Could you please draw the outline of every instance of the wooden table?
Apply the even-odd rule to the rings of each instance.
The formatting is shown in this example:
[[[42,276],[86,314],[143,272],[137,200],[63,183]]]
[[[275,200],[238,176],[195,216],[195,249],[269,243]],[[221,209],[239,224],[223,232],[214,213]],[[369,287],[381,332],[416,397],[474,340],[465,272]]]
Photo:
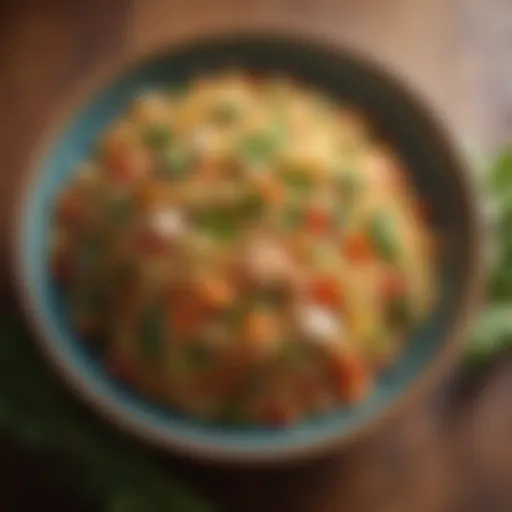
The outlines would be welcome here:
[[[512,2],[508,0],[279,0],[226,0],[217,2],[202,0],[27,0],[23,2],[4,0],[0,7],[0,144],[3,164],[0,171],[0,248],[6,245],[12,193],[26,167],[31,148],[63,99],[88,75],[102,65],[148,51],[166,42],[180,40],[200,33],[245,30],[300,31],[346,44],[386,62],[428,101],[462,142],[488,149],[512,137],[512,67],[509,54],[512,49]],[[512,510],[512,363],[503,361],[485,378],[468,388],[453,378],[433,396],[384,429],[377,436],[349,450],[313,464],[275,470],[204,468],[178,463],[183,472],[209,496],[229,510],[241,511],[390,512],[506,512]],[[34,460],[13,447],[3,447],[0,510],[24,511],[51,501],[55,510],[79,510],[62,489],[41,491],[42,472]],[[11,301],[5,250],[0,257],[2,296],[4,301]]]

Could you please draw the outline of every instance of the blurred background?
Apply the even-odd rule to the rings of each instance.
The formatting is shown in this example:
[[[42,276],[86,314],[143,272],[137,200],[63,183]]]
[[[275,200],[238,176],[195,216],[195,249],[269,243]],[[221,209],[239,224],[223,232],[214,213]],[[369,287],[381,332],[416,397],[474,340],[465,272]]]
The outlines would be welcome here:
[[[110,64],[148,52],[161,45],[202,34],[264,30],[315,35],[348,45],[387,64],[423,97],[451,129],[469,159],[495,151],[512,139],[512,0],[87,0],[3,0],[0,4],[0,144],[2,159],[0,170],[0,248],[6,247],[12,193],[25,169],[33,146],[60,106],[89,75]],[[330,511],[419,512],[507,512],[512,510],[512,364],[504,354],[482,372],[459,371],[431,397],[371,439],[345,452],[313,464],[276,470],[204,468],[177,461],[162,461],[220,510]],[[10,512],[41,510],[104,510],[95,495],[75,491],[73,487],[50,476],[49,467],[68,456],[28,448],[14,442],[9,432],[0,436],[0,510]],[[0,286],[4,315],[13,311],[6,251],[2,251]],[[136,506],[114,510],[146,512]],[[75,478],[84,478],[78,468]]]

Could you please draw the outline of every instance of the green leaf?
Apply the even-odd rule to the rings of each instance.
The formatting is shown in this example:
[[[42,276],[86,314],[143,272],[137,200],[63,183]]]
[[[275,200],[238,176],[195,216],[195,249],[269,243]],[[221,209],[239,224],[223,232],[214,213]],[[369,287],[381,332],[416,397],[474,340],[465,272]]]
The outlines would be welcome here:
[[[487,359],[498,351],[508,346],[512,346],[512,301],[489,306],[481,316],[476,328],[473,334],[468,354],[470,360],[480,362]]]
[[[167,146],[172,142],[172,133],[169,127],[163,125],[157,124],[146,126],[142,129],[141,137],[144,144],[149,147],[157,150],[162,149]]]
[[[210,367],[214,359],[214,355],[212,351],[209,347],[204,346],[203,344],[198,343],[190,346],[185,350],[185,362],[188,368],[195,370],[203,370]]]
[[[155,304],[147,311],[143,318],[140,333],[140,347],[143,358],[152,359],[156,358],[161,354],[165,336],[165,324],[164,313],[161,304]]]
[[[300,169],[287,170],[283,175],[283,179],[285,183],[294,193],[298,195],[303,196],[307,194],[311,191],[313,184],[311,177],[307,173]]]
[[[282,143],[285,136],[284,129],[279,124],[265,132],[255,133],[246,137],[241,141],[240,150],[243,160],[244,160],[251,164],[266,163],[268,162]]]
[[[236,238],[239,232],[239,228],[237,220],[232,214],[231,212],[223,208],[219,207],[209,209],[201,214],[199,221],[199,226],[208,232],[210,235],[219,240],[226,241],[231,241]]]
[[[224,101],[214,106],[212,110],[211,115],[213,122],[219,125],[229,125],[233,123],[238,120],[241,116],[242,112],[239,105],[233,102],[229,101]]]
[[[162,153],[162,175],[166,178],[176,180],[181,180],[187,177],[194,166],[195,158],[191,149],[184,145],[180,144],[175,144]]]
[[[108,207],[108,211],[109,215],[112,219],[116,225],[123,223],[128,219],[133,211],[134,203],[132,197],[127,195],[122,195],[111,198]]]
[[[397,238],[397,234],[394,228],[392,221],[386,215],[381,214],[376,216],[375,216],[369,226],[370,236],[380,255],[388,262],[395,262],[398,255],[399,242]]]
[[[338,179],[337,181],[339,190],[345,200],[353,200],[362,189],[364,185],[364,181],[362,175],[354,171],[347,170],[339,171]]]
[[[512,189],[512,148],[506,148],[496,159],[490,172],[490,179],[491,191],[498,196],[501,196]]]

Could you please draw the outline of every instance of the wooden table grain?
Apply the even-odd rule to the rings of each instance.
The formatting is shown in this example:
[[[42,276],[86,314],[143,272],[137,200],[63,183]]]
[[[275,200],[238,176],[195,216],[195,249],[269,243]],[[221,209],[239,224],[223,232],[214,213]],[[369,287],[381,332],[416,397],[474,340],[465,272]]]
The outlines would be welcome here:
[[[385,63],[422,95],[461,143],[488,150],[512,138],[512,2],[508,0],[218,0],[33,0],[17,1],[5,0],[0,5],[0,143],[2,162],[0,169],[0,248],[6,248],[13,195],[27,166],[31,149],[62,103],[84,79],[100,67],[147,52],[166,43],[189,39],[205,33],[264,31],[302,33],[347,45]],[[425,401],[364,442],[317,462],[279,469],[208,468],[173,460],[169,462],[223,509],[236,511],[337,512],[506,512],[512,510],[512,445],[509,441],[512,424],[512,363],[506,360],[469,388],[453,376]],[[42,490],[42,472],[33,458],[14,447],[3,446],[0,459],[0,509],[15,512],[35,509],[80,510],[64,489]],[[6,251],[0,252],[0,296],[5,303],[12,300]]]

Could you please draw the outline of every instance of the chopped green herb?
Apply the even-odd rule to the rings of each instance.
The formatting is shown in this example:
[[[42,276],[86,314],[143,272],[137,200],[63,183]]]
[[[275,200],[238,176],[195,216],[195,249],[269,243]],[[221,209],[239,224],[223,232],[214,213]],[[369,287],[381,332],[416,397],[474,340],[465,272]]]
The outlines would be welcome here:
[[[172,135],[171,131],[168,126],[154,124],[144,127],[142,131],[142,139],[144,144],[149,147],[153,149],[161,149],[165,147],[172,142]]]
[[[174,144],[163,153],[162,158],[162,173],[165,178],[177,180],[183,179],[189,175],[194,163],[194,154],[190,149],[182,145]]]
[[[264,206],[264,201],[260,194],[253,191],[249,191],[248,193],[243,196],[237,209],[237,214],[241,217],[245,219],[249,218],[251,219],[256,217],[261,214]]]
[[[264,163],[271,159],[283,141],[285,131],[277,126],[275,128],[266,132],[256,133],[246,137],[241,143],[240,149],[243,159],[251,163]]]
[[[344,199],[349,200],[353,200],[363,187],[363,180],[362,176],[352,171],[344,171],[339,174],[338,179],[338,186],[341,193]]]
[[[273,308],[281,306],[285,303],[288,296],[288,290],[281,284],[277,283],[272,285],[268,285],[256,292],[256,301],[261,305]]]
[[[396,232],[390,218],[383,215],[376,215],[370,225],[370,236],[377,250],[381,256],[383,258],[388,262],[394,262],[398,255],[398,251],[399,247]]]
[[[174,84],[168,89],[169,95],[173,98],[179,99],[183,99],[185,95],[186,95],[188,91],[188,87],[186,83],[181,83],[177,84]]]
[[[240,326],[244,319],[248,309],[248,304],[244,301],[240,301],[231,305],[227,308],[221,313],[223,319],[228,325],[236,328]]]
[[[211,114],[214,122],[221,125],[227,125],[231,124],[236,121],[240,117],[241,113],[240,107],[236,103],[225,101],[216,105],[213,109]]]
[[[307,346],[303,343],[297,342],[290,342],[284,344],[280,355],[287,365],[289,365],[294,368],[303,368],[310,360],[311,355],[309,351]]]
[[[213,359],[213,355],[212,350],[204,345],[198,343],[187,347],[184,353],[185,361],[188,368],[194,370],[203,370],[211,366]]]
[[[161,306],[158,304],[153,306],[147,311],[142,320],[140,331],[140,346],[141,354],[146,358],[151,359],[160,356],[165,335],[165,326],[163,310]]]
[[[284,228],[290,231],[294,231],[299,229],[302,225],[304,221],[305,213],[303,209],[298,205],[289,205],[283,210],[282,223]]]
[[[217,208],[215,209],[210,209],[202,213],[199,219],[199,227],[207,231],[210,235],[219,240],[229,241],[234,239],[239,233],[239,226],[237,220],[230,211],[222,208]]]
[[[116,224],[122,223],[126,221],[130,216],[133,211],[133,206],[134,206],[132,198],[129,196],[118,196],[111,198],[108,207],[110,216]]]
[[[414,319],[414,315],[411,306],[410,302],[406,296],[399,296],[391,299],[388,305],[388,310],[389,320],[392,325],[398,328],[402,328],[407,326],[411,324]]]
[[[310,177],[307,173],[300,169],[294,169],[284,173],[283,175],[283,179],[286,185],[295,193],[299,195],[304,195],[311,191],[313,183]]]
[[[491,173],[490,178],[491,187],[493,192],[500,196],[510,191],[510,186],[512,183],[512,149],[509,149],[502,152],[497,158]]]

